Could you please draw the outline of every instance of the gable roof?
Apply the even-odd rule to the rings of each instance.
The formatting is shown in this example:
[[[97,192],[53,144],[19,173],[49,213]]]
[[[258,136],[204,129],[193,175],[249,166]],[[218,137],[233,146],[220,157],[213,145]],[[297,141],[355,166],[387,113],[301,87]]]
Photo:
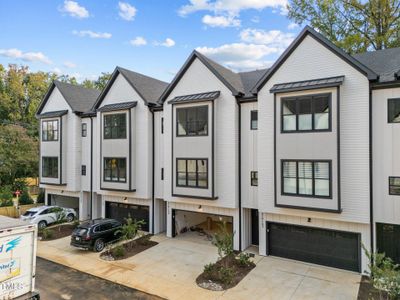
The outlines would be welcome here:
[[[163,103],[167,98],[187,70],[196,58],[200,60],[232,93],[233,96],[239,97],[243,97],[252,96],[250,91],[257,81],[260,79],[261,75],[265,73],[266,69],[258,70],[247,72],[241,72],[237,73],[225,67],[218,63],[195,50],[194,50],[176,75],[168,87],[160,97],[160,102]]]
[[[57,87],[60,92],[74,113],[81,113],[89,111],[92,107],[96,100],[100,94],[100,91],[96,89],[91,89],[83,87],[83,86],[66,83],[56,80],[54,80],[50,86],[37,111],[37,115],[39,115],[45,106],[49,98],[55,87]]]
[[[375,72],[365,65],[335,45],[325,37],[307,25],[286,50],[282,54],[269,70],[267,71],[252,89],[252,93],[256,94],[279,68],[308,35],[309,35],[332,52],[351,65],[364,75],[370,80],[377,80],[378,76]]]
[[[156,104],[161,95],[167,87],[168,83],[159,80],[124,68],[117,66],[112,75],[109,81],[94,105],[92,109],[95,110],[99,107],[113,84],[119,74],[121,74],[127,81],[130,85],[139,95],[144,101],[146,105],[151,104]]]
[[[379,82],[387,82],[397,80],[400,74],[400,48],[391,48],[387,49],[374,51],[362,53],[354,54],[353,57],[368,67],[372,70],[379,75]]]

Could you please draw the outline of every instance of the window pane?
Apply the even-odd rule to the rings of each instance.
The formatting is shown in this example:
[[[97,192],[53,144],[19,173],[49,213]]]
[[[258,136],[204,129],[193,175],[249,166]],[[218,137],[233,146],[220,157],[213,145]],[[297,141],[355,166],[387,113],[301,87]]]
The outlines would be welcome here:
[[[286,131],[292,131],[296,130],[296,115],[286,115],[284,116],[283,117],[283,130]]]
[[[186,184],[186,171],[185,173],[179,172],[178,175],[178,185],[185,186]]]
[[[286,177],[293,177],[295,178],[297,173],[296,170],[296,162],[284,162],[283,165],[283,176]]]
[[[304,179],[300,178],[299,181],[299,194],[308,195],[312,195],[313,191],[312,190],[312,179]]]
[[[201,187],[207,187],[207,161],[205,160],[197,160],[198,176],[198,186]]]
[[[314,113],[328,113],[330,109],[329,108],[329,97],[327,96],[315,96],[313,99],[313,107]]]
[[[182,109],[177,109],[177,127],[178,135],[186,135],[186,110]]]
[[[301,178],[307,178],[312,179],[312,162],[298,162],[298,177]]]
[[[284,178],[284,193],[288,193],[295,194],[297,193],[296,186],[296,179],[294,178]]]
[[[197,160],[198,168],[198,172],[207,172],[207,161],[205,160]]]
[[[298,102],[298,114],[310,114],[312,113],[311,102],[311,98],[302,98],[296,102]]]
[[[400,121],[400,99],[389,99],[388,102],[388,119],[389,123],[399,123]]]
[[[314,116],[314,129],[322,130],[325,129],[329,129],[329,113],[316,113]]]
[[[285,115],[295,115],[296,113],[296,102],[295,100],[291,100],[285,99],[286,100],[281,100],[283,101],[282,114]]]
[[[298,120],[299,120],[298,129],[301,130],[312,130],[312,115],[310,114],[302,114],[304,115],[299,115]]]
[[[188,186],[193,186],[194,188],[197,184],[196,179],[196,172],[188,172]]]
[[[400,186],[400,177],[391,177],[389,180],[389,184],[391,185],[395,185]]]
[[[207,173],[203,172],[205,173],[199,173],[198,176],[198,186],[201,187],[207,187]]]
[[[258,111],[251,111],[251,129],[254,130],[258,129]]]
[[[196,172],[196,160],[187,160],[187,166],[188,172]]]
[[[207,133],[208,127],[207,129],[208,117],[208,106],[197,107],[197,129],[196,127],[197,134],[202,135],[206,135]]]
[[[318,196],[328,196],[330,195],[329,186],[329,180],[321,179],[316,179],[315,182],[315,195]]]
[[[186,172],[186,160],[178,160],[178,172]]]
[[[315,162],[314,164],[314,168],[315,178],[320,179],[329,179],[330,177],[329,163],[327,162]]]

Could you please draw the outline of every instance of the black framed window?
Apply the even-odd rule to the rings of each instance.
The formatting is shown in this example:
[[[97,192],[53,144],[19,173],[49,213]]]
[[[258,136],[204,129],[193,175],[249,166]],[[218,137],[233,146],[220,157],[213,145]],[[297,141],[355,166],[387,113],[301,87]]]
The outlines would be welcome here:
[[[161,121],[161,134],[165,133],[164,132],[164,119],[162,116]]]
[[[86,137],[87,135],[87,123],[82,123],[81,131],[81,135],[82,137]]]
[[[389,194],[392,195],[399,195],[400,197],[400,177],[389,177]]]
[[[400,98],[395,98],[397,99],[388,99],[388,123],[400,123]]]
[[[126,182],[126,158],[104,158],[104,181],[107,182]]]
[[[58,157],[42,157],[42,177],[53,178],[58,178]]]
[[[258,186],[258,171],[251,171],[250,178],[251,176],[251,186]]]
[[[177,182],[177,186],[182,187],[204,188],[208,188],[208,159],[182,159],[180,158],[176,160],[176,168],[177,172],[176,174]]]
[[[82,176],[86,176],[86,165],[82,165],[81,168],[81,174]]]
[[[176,132],[177,136],[204,136],[208,135],[208,105],[204,106],[200,106],[180,108],[176,109],[177,113],[176,122]]]
[[[161,180],[164,180],[164,168],[161,168]]]
[[[281,126],[282,132],[296,132],[319,131],[331,131],[331,94],[320,94],[318,95],[310,95],[298,97],[294,97],[282,98],[281,105]]]
[[[258,128],[258,111],[256,110],[252,110],[251,113],[251,120],[250,129],[253,130],[257,130]]]
[[[297,160],[281,160],[281,189],[283,195],[296,195],[310,197],[327,198],[331,198],[331,161],[319,161]]]
[[[58,141],[58,134],[59,130],[58,125],[58,120],[51,120],[47,121],[42,121],[42,141]]]
[[[126,137],[126,132],[127,128],[126,121],[126,113],[120,113],[116,114],[110,114],[104,115],[104,139],[125,139]]]

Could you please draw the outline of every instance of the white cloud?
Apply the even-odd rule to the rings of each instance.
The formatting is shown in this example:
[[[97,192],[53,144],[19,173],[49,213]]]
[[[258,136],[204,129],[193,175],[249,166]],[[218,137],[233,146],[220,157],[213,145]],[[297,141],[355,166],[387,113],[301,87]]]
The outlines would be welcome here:
[[[241,21],[234,16],[235,15],[225,16],[221,16],[223,15],[217,16],[212,16],[207,14],[202,18],[202,22],[207,25],[211,27],[223,27],[221,28],[230,27],[238,27],[241,25]]]
[[[292,30],[297,28],[300,26],[298,24],[291,22],[293,23],[291,23],[286,27],[290,30]]]
[[[271,65],[271,61],[265,60],[265,56],[278,53],[279,49],[265,45],[250,44],[242,43],[233,43],[231,44],[226,44],[215,48],[211,47],[198,47],[196,50],[213,59],[231,68],[238,70],[246,70],[259,68],[263,68]]]
[[[119,16],[123,19],[127,21],[131,21],[134,20],[135,14],[136,16],[137,9],[133,6],[126,2],[118,2]]]
[[[20,50],[15,48],[10,48],[12,49],[0,49],[0,55],[6,57],[16,59],[20,59],[24,61],[33,62],[40,62],[46,64],[50,64],[52,63],[50,59],[41,52],[24,52]]]
[[[69,68],[76,68],[77,65],[74,63],[69,61],[65,61],[63,64],[64,67]]]
[[[135,38],[131,40],[130,39],[130,44],[134,46],[143,46],[147,44],[147,40],[144,38],[140,36],[139,36]]]
[[[174,40],[170,38],[165,38],[167,39],[163,42],[154,42],[154,45],[159,46],[169,47],[173,47],[176,44]]]
[[[277,30],[266,31],[257,29],[246,29],[240,32],[240,37],[243,42],[267,45],[274,48],[278,49],[278,51],[283,51],[293,40],[295,36],[291,33],[285,33],[281,31]]]
[[[98,39],[108,39],[112,37],[112,35],[111,33],[103,32],[94,32],[90,30],[83,30],[79,31],[75,30],[71,33],[80,37],[88,37]]]
[[[238,13],[242,10],[250,9],[254,9],[261,10],[267,8],[279,8],[286,7],[287,3],[287,0],[189,0],[189,4],[187,4],[181,7],[178,12],[179,15],[184,16],[197,11],[227,12],[234,13]]]
[[[78,2],[74,1],[65,0],[62,8],[60,8],[60,11],[66,13],[72,17],[78,18],[80,19],[87,18],[89,17],[89,13],[87,9],[79,4]]]
[[[52,72],[56,74],[58,76],[62,74],[62,72],[60,68],[54,67],[56,68],[53,68]]]

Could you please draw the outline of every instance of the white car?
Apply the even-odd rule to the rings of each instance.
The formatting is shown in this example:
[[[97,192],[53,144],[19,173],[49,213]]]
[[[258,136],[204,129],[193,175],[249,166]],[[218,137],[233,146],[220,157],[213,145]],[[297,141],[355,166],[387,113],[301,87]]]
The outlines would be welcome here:
[[[75,210],[71,208],[65,208],[57,206],[42,206],[33,208],[27,210],[24,214],[20,216],[20,220],[28,222],[31,224],[38,224],[38,229],[42,229],[53,223],[57,222],[64,218],[67,222],[71,222],[78,216]]]

